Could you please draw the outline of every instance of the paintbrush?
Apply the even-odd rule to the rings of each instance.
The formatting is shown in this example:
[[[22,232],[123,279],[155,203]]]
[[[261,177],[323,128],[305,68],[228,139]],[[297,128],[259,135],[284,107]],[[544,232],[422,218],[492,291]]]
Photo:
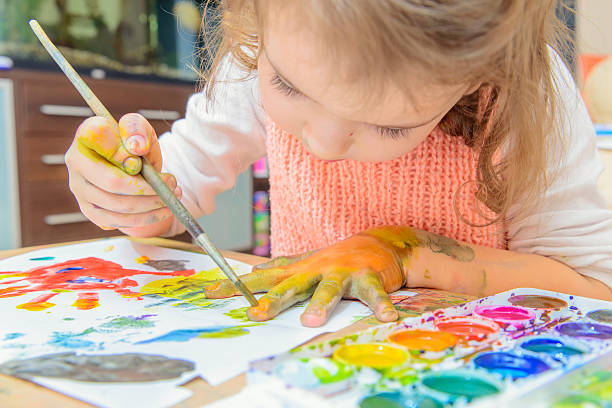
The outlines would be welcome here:
[[[160,175],[145,157],[141,157],[142,161],[141,175],[154,190],[175,216],[186,228],[196,242],[215,262],[239,291],[243,294],[252,306],[256,306],[257,302],[252,293],[238,277],[221,253],[215,246],[196,220],[188,211],[164,182]],[[101,116],[111,121],[118,130],[118,124],[110,113],[51,41],[36,20],[29,20],[30,26],[42,44],[96,115]]]

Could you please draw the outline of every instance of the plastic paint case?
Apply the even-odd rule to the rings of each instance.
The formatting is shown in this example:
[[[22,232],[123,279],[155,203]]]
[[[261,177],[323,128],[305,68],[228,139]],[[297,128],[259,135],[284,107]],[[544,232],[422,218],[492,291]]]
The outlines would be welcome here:
[[[417,317],[409,317],[399,322],[384,324],[338,340],[332,340],[279,355],[280,361],[301,356],[332,356],[337,361],[351,364],[354,370],[354,377],[348,390],[327,397],[339,402],[338,407],[426,407],[422,401],[447,407],[472,406],[481,407],[510,406],[507,402],[528,398],[516,407],[530,407],[532,395],[542,395],[545,390],[554,390],[556,381],[570,378],[569,373],[579,375],[585,363],[604,361],[607,352],[612,357],[612,338],[607,338],[608,332],[612,333],[612,323],[604,323],[608,312],[596,314],[589,312],[612,311],[612,302],[583,298],[547,291],[526,288],[517,289],[460,305],[424,313]],[[386,354],[382,354],[387,361],[378,361],[380,348],[394,347],[404,351],[407,357],[391,361]],[[533,306],[551,306],[568,304],[563,308],[545,307],[534,308],[513,305],[509,300],[515,296]],[[552,391],[544,406],[550,406],[568,396]],[[566,386],[558,386],[557,390],[571,391],[572,395],[587,395],[586,391],[575,391]],[[455,337],[455,341],[443,342],[443,333]],[[275,364],[273,358],[265,364],[271,367]],[[444,357],[426,359],[438,353]],[[607,387],[602,395],[608,395]]]
[[[338,392],[350,386],[354,376],[354,372],[352,368],[340,362],[327,358],[313,358],[311,359],[293,359],[287,361],[275,368],[275,375],[282,379],[289,385],[307,389],[326,387],[325,393],[332,393]]]
[[[588,312],[586,315],[586,317],[597,322],[607,324],[612,324],[612,309],[598,309]]]

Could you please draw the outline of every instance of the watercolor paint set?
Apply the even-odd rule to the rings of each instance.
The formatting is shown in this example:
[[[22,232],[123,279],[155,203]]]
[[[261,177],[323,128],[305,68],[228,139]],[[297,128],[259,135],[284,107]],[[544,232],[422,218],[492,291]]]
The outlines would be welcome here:
[[[247,376],[249,384],[272,382],[300,388],[324,397],[334,407],[422,408],[468,406],[514,406],[519,401],[530,407],[612,407],[612,303],[536,289],[520,288],[460,305],[430,312],[396,322],[379,326],[342,338],[296,348],[286,353],[251,363]],[[582,406],[580,401],[592,404]]]

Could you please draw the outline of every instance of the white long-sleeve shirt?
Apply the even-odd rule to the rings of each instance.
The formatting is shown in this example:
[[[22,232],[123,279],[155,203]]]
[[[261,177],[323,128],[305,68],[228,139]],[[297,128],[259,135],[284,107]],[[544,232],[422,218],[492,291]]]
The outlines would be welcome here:
[[[562,262],[581,274],[600,280],[612,288],[612,214],[597,186],[597,180],[603,169],[603,164],[597,152],[594,128],[571,75],[559,58],[555,56],[555,73],[562,97],[561,116],[567,154],[565,163],[551,162],[549,168],[551,174],[557,172],[558,176],[531,213],[509,218],[507,225],[510,250],[547,256]],[[195,94],[188,100],[186,117],[174,123],[170,133],[160,139],[164,170],[175,175],[183,192],[182,202],[196,217],[214,211],[214,196],[232,187],[238,174],[246,169],[255,161],[265,155],[265,123],[256,74],[242,80],[244,73],[228,63],[221,77],[222,82],[213,103],[207,107],[207,97],[202,93]],[[176,220],[167,234],[173,235],[183,231],[182,225]]]

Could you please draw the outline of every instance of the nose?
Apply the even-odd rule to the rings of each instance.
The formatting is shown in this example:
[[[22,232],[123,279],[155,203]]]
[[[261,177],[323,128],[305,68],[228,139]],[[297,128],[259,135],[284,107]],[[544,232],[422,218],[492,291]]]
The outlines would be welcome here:
[[[317,118],[317,119],[306,122],[302,129],[302,138],[308,149],[317,157],[324,160],[332,160],[343,159],[345,154],[349,149],[353,141],[352,134],[349,127],[344,121],[331,118]]]

